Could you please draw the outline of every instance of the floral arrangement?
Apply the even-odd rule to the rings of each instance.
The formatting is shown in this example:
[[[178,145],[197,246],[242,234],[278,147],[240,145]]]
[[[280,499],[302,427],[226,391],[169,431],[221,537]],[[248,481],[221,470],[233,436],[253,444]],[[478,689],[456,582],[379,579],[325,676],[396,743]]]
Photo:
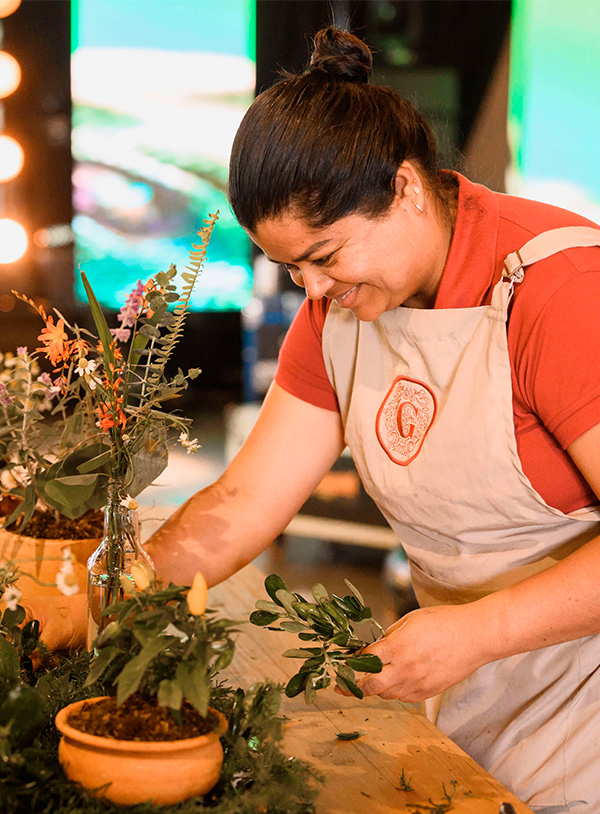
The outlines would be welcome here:
[[[39,504],[63,515],[73,519],[106,503],[109,481],[116,485],[121,496],[135,496],[154,480],[167,465],[169,432],[175,432],[188,453],[198,450],[198,441],[189,437],[189,420],[163,408],[164,403],[178,396],[200,372],[196,367],[169,377],[165,371],[174,348],[182,336],[193,288],[201,271],[210,237],[218,213],[207,219],[199,233],[201,243],[192,247],[189,266],[179,275],[174,265],[135,287],[117,317],[120,325],[110,329],[84,272],[82,277],[97,333],[71,323],[55,308],[51,314],[23,294],[13,293],[36,310],[44,324],[39,335],[40,347],[33,351],[20,347],[15,355],[5,354],[0,371],[0,480],[3,495],[14,499],[15,505],[3,524],[24,529]],[[41,357],[49,360],[51,373],[40,371]]]

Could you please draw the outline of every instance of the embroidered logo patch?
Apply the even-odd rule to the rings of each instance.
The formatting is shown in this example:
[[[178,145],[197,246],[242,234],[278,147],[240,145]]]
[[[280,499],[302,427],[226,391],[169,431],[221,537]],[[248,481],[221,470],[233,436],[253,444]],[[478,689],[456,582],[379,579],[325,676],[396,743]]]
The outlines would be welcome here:
[[[399,376],[394,381],[379,410],[376,421],[376,430],[378,439],[382,447],[392,461],[400,465],[408,465],[419,453],[426,435],[435,417],[437,406],[434,394],[424,383],[405,377]]]

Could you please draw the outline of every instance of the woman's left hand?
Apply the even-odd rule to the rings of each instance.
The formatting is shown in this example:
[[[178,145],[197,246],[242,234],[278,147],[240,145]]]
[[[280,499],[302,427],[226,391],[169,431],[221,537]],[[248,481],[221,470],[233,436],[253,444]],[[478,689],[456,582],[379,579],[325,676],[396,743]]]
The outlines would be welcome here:
[[[481,626],[476,624],[473,613],[473,605],[446,605],[419,609],[411,612],[398,621],[387,630],[384,638],[366,648],[364,652],[379,656],[384,665],[380,673],[369,675],[358,682],[365,695],[379,695],[385,699],[395,698],[409,702],[418,702],[436,695],[460,682],[487,661],[483,651]]]

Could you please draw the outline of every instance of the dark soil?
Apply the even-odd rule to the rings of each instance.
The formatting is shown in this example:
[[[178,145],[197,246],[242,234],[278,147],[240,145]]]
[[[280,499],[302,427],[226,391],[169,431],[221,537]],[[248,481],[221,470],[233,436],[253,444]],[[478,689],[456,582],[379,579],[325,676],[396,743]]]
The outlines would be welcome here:
[[[103,512],[99,510],[89,510],[79,518],[71,519],[61,515],[56,516],[54,511],[44,511],[36,509],[30,521],[23,530],[19,530],[17,525],[12,525],[10,531],[18,531],[22,536],[45,539],[70,539],[75,540],[102,537],[103,531]]]
[[[128,698],[119,708],[115,698],[111,697],[92,703],[85,703],[79,710],[68,717],[68,723],[73,727],[89,734],[121,740],[140,741],[170,741],[194,737],[210,732],[216,727],[216,720],[210,713],[205,719],[185,700],[181,710],[182,725],[178,724],[168,708],[159,706],[136,693]]]

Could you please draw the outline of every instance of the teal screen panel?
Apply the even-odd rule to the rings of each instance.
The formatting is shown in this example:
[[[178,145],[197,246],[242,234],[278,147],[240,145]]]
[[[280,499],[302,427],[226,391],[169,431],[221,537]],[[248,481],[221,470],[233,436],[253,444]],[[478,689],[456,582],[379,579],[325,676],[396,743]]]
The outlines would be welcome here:
[[[255,0],[72,0],[73,191],[76,265],[86,272],[102,305],[118,309],[135,283],[174,263],[181,269],[187,264],[187,253],[204,218],[218,209],[221,215],[213,234],[207,261],[192,304],[198,310],[235,310],[245,307],[251,296],[252,276],[249,238],[235,221],[226,198],[228,163],[232,140],[241,119],[253,98],[255,81]],[[75,290],[78,300],[87,301],[76,270]]]
[[[507,177],[508,192],[574,210],[596,222],[600,221],[600,163],[598,147],[600,130],[600,2],[596,0],[513,0],[508,130],[512,161]]]

